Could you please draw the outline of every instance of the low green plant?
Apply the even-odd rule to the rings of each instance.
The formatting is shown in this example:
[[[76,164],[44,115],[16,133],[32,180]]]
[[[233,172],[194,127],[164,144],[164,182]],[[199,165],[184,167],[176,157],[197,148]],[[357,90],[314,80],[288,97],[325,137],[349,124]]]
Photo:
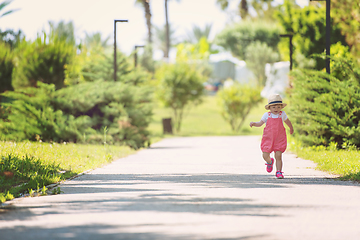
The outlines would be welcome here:
[[[289,142],[288,149],[293,152],[298,156],[304,159],[311,160],[317,164],[317,169],[328,172],[332,174],[339,175],[341,180],[350,180],[360,182],[360,152],[350,146],[345,146],[341,149],[337,148],[337,143],[332,142],[328,147],[322,146],[311,146],[311,147],[304,145],[298,140],[294,138],[290,138],[288,142]]]
[[[174,64],[164,64],[156,71],[157,87],[157,97],[165,106],[171,109],[174,123],[174,128],[178,133],[180,130],[185,108],[190,105],[196,105],[201,103],[202,96],[204,95],[204,89],[203,85],[204,79],[199,73],[193,65],[181,61]]]
[[[60,190],[62,189],[59,187],[56,188],[52,189],[52,190],[51,194],[54,195],[60,194],[64,192]]]
[[[217,94],[218,102],[221,108],[221,114],[226,122],[230,124],[231,128],[234,132],[238,132],[244,124],[246,118],[250,112],[252,108],[258,105],[262,100],[260,93],[260,89],[250,85],[246,85],[235,83],[229,87],[224,87],[223,89],[219,90]]]
[[[0,142],[0,197],[1,201],[9,200],[13,197],[17,197],[26,192],[32,189],[31,194],[36,193],[40,195],[46,193],[46,186],[63,180],[71,177],[84,171],[97,168],[109,163],[113,160],[117,158],[123,157],[134,152],[131,148],[124,146],[117,146],[107,145],[105,150],[104,145],[87,145],[64,143],[64,144],[37,142]],[[6,175],[3,172],[12,172]]]

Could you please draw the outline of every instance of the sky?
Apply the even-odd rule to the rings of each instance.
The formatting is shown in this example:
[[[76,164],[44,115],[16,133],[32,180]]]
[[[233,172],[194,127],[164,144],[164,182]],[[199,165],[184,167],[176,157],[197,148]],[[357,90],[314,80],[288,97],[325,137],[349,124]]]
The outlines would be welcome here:
[[[128,23],[117,23],[116,31],[117,48],[129,55],[133,51],[135,45],[144,45],[146,42],[147,31],[146,22],[143,9],[141,5],[135,5],[135,0],[104,0],[100,1],[96,0],[13,0],[2,12],[14,9],[19,9],[19,10],[0,19],[0,30],[10,29],[23,31],[27,39],[33,40],[44,29],[48,29],[48,22],[52,21],[56,23],[62,20],[66,23],[72,20],[75,26],[75,34],[78,39],[84,38],[85,32],[89,34],[98,32],[102,33],[103,39],[110,37],[109,43],[113,43],[114,35],[114,19],[128,20]],[[169,21],[175,27],[176,31],[175,35],[180,40],[185,37],[187,32],[191,31],[193,24],[202,28],[207,24],[212,24],[212,29],[210,35],[210,40],[218,33],[230,22],[235,19],[232,13],[237,9],[238,0],[230,1],[229,13],[221,10],[219,5],[216,4],[216,0],[168,0]],[[152,24],[158,26],[163,26],[165,22],[164,0],[151,0]],[[297,0],[299,5],[304,6],[308,4],[309,0]],[[279,3],[283,0],[275,0]]]

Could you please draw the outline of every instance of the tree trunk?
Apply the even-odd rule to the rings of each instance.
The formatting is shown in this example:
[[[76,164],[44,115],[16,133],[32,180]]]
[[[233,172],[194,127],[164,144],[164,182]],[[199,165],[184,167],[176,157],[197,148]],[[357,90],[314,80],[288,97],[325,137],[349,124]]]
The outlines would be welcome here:
[[[148,43],[151,44],[152,42],[152,33],[151,28],[152,30],[151,17],[152,17],[151,13],[149,0],[142,0],[143,6],[144,6],[145,14],[146,21],[148,30]]]
[[[240,3],[240,15],[242,19],[245,19],[247,17],[248,13],[248,7],[247,0],[241,0]]]
[[[164,54],[164,58],[169,58],[170,41],[169,31],[169,27],[168,12],[168,0],[165,0],[165,9],[166,25],[166,46]]]

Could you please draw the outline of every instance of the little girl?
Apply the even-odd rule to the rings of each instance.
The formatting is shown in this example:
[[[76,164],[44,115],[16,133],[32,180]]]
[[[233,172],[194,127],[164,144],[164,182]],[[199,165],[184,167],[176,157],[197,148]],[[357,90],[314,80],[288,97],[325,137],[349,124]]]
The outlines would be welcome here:
[[[276,94],[269,97],[268,102],[264,109],[271,111],[264,114],[259,122],[250,122],[250,127],[254,126],[259,127],[266,123],[263,134],[261,144],[261,149],[263,153],[263,157],[266,162],[266,168],[269,173],[273,170],[274,159],[270,157],[270,153],[273,152],[275,153],[276,165],[276,177],[280,179],[284,178],[282,170],[282,153],[285,152],[287,145],[287,141],[286,132],[283,124],[283,120],[288,126],[291,134],[294,132],[292,124],[284,111],[280,111],[288,104],[282,102],[282,99],[280,95]]]

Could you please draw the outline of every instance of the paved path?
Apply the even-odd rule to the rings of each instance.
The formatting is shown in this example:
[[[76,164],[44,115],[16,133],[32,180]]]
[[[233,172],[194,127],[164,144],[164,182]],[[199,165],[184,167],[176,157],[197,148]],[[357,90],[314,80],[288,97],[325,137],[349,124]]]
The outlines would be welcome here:
[[[66,182],[60,185],[64,194],[42,197],[15,199],[10,208],[0,213],[0,240],[15,239],[149,239],[176,239],[283,240],[316,240],[351,240],[360,239],[360,185],[338,181],[319,171],[314,170],[315,165],[309,161],[298,158],[291,154],[284,154],[284,164],[285,180],[275,179],[274,174],[267,174],[260,152],[258,135],[248,137],[202,137],[166,139],[153,145],[151,149],[141,150],[136,154],[118,160],[107,166]]]

